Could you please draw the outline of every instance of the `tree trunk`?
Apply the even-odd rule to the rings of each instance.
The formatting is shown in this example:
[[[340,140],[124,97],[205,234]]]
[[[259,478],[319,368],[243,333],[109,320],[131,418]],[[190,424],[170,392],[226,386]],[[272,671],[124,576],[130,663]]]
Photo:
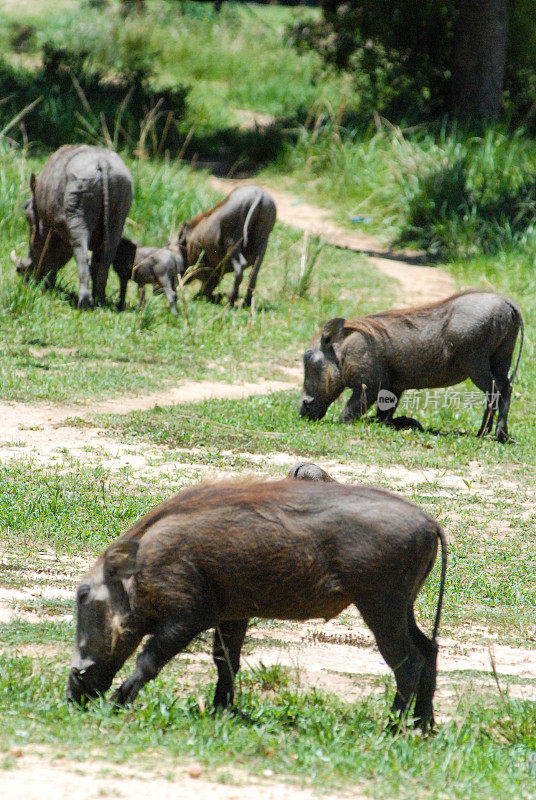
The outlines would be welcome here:
[[[461,0],[455,32],[450,99],[451,112],[458,118],[479,118],[494,119],[500,114],[502,103],[503,84],[508,32],[508,0]]]

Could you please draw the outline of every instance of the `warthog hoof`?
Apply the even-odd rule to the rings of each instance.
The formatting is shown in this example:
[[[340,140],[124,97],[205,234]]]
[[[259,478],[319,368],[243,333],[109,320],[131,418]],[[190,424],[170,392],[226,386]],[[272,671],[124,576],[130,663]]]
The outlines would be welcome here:
[[[499,428],[496,430],[495,437],[499,443],[504,444],[508,443],[511,444],[516,444],[515,440],[511,437],[509,435],[504,429]]]
[[[82,292],[82,290],[79,295],[78,306],[79,309],[85,310],[93,306],[93,297],[89,291]]]
[[[418,430],[422,432],[425,431],[421,423],[415,419],[404,415],[400,416],[392,419],[387,422],[388,425],[393,427],[397,430],[407,429],[409,428]]]

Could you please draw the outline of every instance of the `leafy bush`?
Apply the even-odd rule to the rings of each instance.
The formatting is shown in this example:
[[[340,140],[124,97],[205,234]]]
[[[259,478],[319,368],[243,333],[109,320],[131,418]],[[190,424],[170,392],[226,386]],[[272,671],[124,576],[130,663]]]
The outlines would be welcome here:
[[[532,243],[536,227],[536,183],[533,160],[527,157],[522,143],[509,140],[501,134],[489,133],[484,140],[469,140],[450,149],[439,161],[424,157],[415,169],[415,162],[404,176],[407,207],[406,220],[399,237],[399,243],[416,243],[434,254],[453,255],[458,252],[473,253],[496,253],[502,249]]]

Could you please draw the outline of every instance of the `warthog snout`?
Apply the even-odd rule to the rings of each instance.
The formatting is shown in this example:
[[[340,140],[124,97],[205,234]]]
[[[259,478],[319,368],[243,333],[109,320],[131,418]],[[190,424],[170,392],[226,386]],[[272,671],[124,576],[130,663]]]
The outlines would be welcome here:
[[[13,263],[18,274],[23,274],[29,271],[33,263],[29,257],[21,259],[17,256],[16,251],[13,249],[10,254],[11,259]]]
[[[115,670],[103,670],[101,666],[98,670],[94,661],[86,660],[87,662],[83,667],[75,666],[71,667],[69,674],[66,696],[68,701],[81,705],[87,701],[92,699],[107,692],[112,683]]]
[[[306,417],[311,420],[319,420],[324,417],[327,410],[327,405],[321,403],[318,399],[306,394],[303,394],[300,400],[299,409],[299,416],[302,418]]]

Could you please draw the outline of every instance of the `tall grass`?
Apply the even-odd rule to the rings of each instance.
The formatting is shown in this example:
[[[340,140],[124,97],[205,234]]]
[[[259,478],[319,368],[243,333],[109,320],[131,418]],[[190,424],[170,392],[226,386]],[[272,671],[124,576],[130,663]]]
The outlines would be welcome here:
[[[404,131],[379,119],[370,133],[336,124],[336,116],[328,109],[325,115],[319,109],[309,127],[302,126],[296,147],[289,146],[272,171],[290,170],[298,187],[314,184],[316,194],[336,209],[340,218],[348,224],[352,216],[359,212],[371,218],[373,228],[399,244],[410,244],[428,250],[431,254],[449,257],[458,253],[497,252],[504,248],[536,248],[536,152],[532,141],[522,134],[508,135],[500,130],[490,129],[481,137],[469,136],[456,129],[445,126],[436,132],[420,130]]]

